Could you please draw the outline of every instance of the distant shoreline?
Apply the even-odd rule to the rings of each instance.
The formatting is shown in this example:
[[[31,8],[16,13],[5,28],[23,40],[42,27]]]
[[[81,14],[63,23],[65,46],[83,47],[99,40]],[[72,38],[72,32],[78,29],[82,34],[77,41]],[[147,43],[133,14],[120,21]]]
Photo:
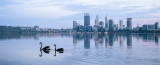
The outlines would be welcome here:
[[[18,27],[6,26],[0,26],[0,33],[121,33],[119,34],[128,33],[160,33],[160,30],[142,30],[142,29],[137,31],[135,30],[117,30],[113,31],[109,30],[101,31],[97,32],[99,31],[96,32],[94,31],[88,32],[84,31],[78,32],[72,29],[58,29],[44,28],[39,28],[39,26],[29,27],[20,27],[16,26]]]

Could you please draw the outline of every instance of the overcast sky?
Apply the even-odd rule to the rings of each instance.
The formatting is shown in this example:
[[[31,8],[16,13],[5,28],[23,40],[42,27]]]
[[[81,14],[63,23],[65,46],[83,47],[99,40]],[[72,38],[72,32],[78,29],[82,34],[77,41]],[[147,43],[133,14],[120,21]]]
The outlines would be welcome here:
[[[93,25],[97,14],[99,15],[100,21],[104,21],[104,17],[107,16],[109,20],[110,19],[113,19],[114,23],[118,23],[121,18],[124,22],[124,25],[126,25],[126,18],[131,17],[129,18],[133,18],[133,26],[135,26],[145,24],[154,24],[154,22],[160,21],[160,0],[1,0],[0,3],[0,25],[5,25],[10,26],[8,25],[15,26],[32,26],[37,25],[43,28],[72,28],[72,24],[73,20],[75,20],[79,23],[83,25],[83,17],[86,12],[90,14],[91,18],[91,25]]]

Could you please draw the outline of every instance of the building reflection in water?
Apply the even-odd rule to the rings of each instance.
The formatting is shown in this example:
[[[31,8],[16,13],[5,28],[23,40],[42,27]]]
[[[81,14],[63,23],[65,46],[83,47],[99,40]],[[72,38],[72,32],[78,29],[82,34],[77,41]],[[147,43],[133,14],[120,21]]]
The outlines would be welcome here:
[[[133,46],[131,45],[135,43],[132,42],[133,39],[131,38],[134,38],[134,40],[143,40],[143,42],[152,42],[156,44],[154,45],[159,45],[159,40],[160,34],[153,33],[145,34],[119,34],[111,33],[113,34],[105,33],[72,33],[74,34],[68,33],[0,33],[0,40],[13,39],[31,39],[29,38],[36,40],[40,38],[41,37],[59,37],[57,36],[65,37],[63,36],[68,37],[73,37],[73,46],[76,46],[77,43],[79,43],[79,41],[84,41],[84,48],[86,49],[90,49],[90,45],[93,43],[89,42],[92,40],[92,37],[94,41],[93,45],[94,44],[96,48],[99,48],[100,44],[101,46],[105,46],[107,49],[107,46],[114,46],[114,42],[115,44],[119,44],[121,46],[128,44],[126,45],[129,47]],[[118,43],[116,42],[114,41],[118,41]]]
[[[120,35],[120,42],[119,40],[120,46],[123,46],[123,37],[124,36]]]
[[[90,49],[90,40],[92,36],[92,34],[90,33],[85,33],[84,36],[84,48],[86,49]]]
[[[107,49],[108,43],[108,34],[105,34],[105,46]]]
[[[108,35],[109,37],[109,46],[113,46],[114,41],[113,37],[114,39],[114,34],[110,34]]]
[[[155,42],[156,45],[158,45],[159,39],[160,34],[153,33],[150,33],[146,34],[136,34],[136,38],[140,38],[141,39],[145,42]],[[133,36],[134,36],[134,35],[133,34]]]
[[[103,33],[80,33],[78,34],[74,34],[73,37],[74,38],[76,39],[73,39],[73,41],[74,42],[73,45],[75,45],[79,42],[76,41],[80,40],[84,40],[84,48],[86,49],[90,49],[91,42],[90,42],[93,36],[94,39],[92,40],[94,40],[95,48],[99,48],[100,44],[102,47],[104,43],[105,48],[109,47],[107,46],[114,46],[114,43],[118,44],[114,41],[118,41],[118,43],[121,47],[122,46],[126,44],[128,49],[129,48],[132,48],[132,43],[133,45],[132,38],[132,37],[136,38],[138,38],[136,39],[134,40],[141,39],[145,42],[151,41],[152,42],[156,43],[156,45],[158,45],[159,39],[160,34],[116,34],[112,33],[112,34],[107,33],[109,34],[105,33],[107,34]],[[125,41],[126,39],[126,43]]]
[[[100,38],[99,42],[101,46],[104,44],[104,37],[105,37],[104,33],[99,33],[98,36],[99,40]]]
[[[98,48],[99,48],[98,36],[98,34],[94,34],[94,35],[95,47]]]
[[[127,47],[130,48],[131,48],[132,44],[132,34],[127,34]]]
[[[156,33],[155,38],[156,45],[158,45],[159,39],[157,34]]]

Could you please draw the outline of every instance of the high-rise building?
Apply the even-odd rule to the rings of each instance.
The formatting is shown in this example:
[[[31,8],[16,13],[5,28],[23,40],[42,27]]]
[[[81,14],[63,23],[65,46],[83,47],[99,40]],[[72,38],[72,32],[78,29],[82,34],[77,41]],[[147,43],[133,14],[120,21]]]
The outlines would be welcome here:
[[[123,29],[123,21],[121,20],[120,19],[119,24],[120,29]]]
[[[144,24],[146,25],[142,25],[142,30],[146,30],[144,31],[148,30],[148,25]]]
[[[158,30],[159,28],[159,23],[157,21],[155,24],[155,29]]]
[[[144,24],[143,26],[142,24],[142,30],[156,30],[156,25],[155,24],[153,25],[149,24],[149,25]]]
[[[95,21],[95,25],[99,25],[99,17],[97,13]]]
[[[155,30],[155,25],[148,25],[148,30]]]
[[[74,30],[77,25],[76,21],[73,21],[73,28]]]
[[[36,25],[35,27],[34,25],[34,28],[38,28],[40,27]]]
[[[84,26],[90,26],[90,17],[89,13],[84,13]]]
[[[110,19],[109,22],[109,30],[113,31],[114,29],[114,23],[112,19]]]
[[[127,18],[127,29],[132,30],[132,18]]]
[[[104,22],[102,21],[100,21],[99,24],[101,27],[104,27]]]
[[[107,15],[105,18],[105,28],[107,28],[108,30],[109,26],[107,19]]]

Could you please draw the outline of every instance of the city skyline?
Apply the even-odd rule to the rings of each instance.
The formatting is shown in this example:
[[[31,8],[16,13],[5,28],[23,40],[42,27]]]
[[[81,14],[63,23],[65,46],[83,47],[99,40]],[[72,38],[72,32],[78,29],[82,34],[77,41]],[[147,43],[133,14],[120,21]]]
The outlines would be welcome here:
[[[123,25],[123,20],[120,19],[119,22],[119,24],[115,24],[113,20],[114,19],[110,19],[108,20],[106,15],[105,20],[105,22],[101,21],[99,21],[99,17],[98,14],[96,15],[95,22],[94,26],[90,25],[90,17],[89,13],[84,13],[84,25],[82,25],[78,23],[76,22],[78,21],[73,21],[73,31],[71,32],[113,32],[128,33],[149,33],[153,32],[151,33],[156,33],[160,31],[159,24],[159,22],[155,22],[154,24],[144,24],[141,26],[137,25],[136,27],[133,27],[133,23],[132,18],[127,18],[126,25],[127,26]]]
[[[55,0],[54,1],[48,0],[11,0],[13,1],[7,0],[3,0],[5,1],[1,1],[0,8],[0,17],[1,23],[0,25],[13,26],[33,26],[37,25],[43,28],[53,28],[57,29],[66,28],[72,28],[72,21],[75,20],[80,24],[84,24],[83,21],[83,16],[85,12],[91,13],[90,14],[90,25],[92,25],[93,26],[95,22],[95,18],[98,13],[99,17],[99,21],[101,21],[105,22],[105,17],[107,13],[107,19],[113,19],[114,23],[118,24],[120,19],[123,20],[124,23],[123,23],[126,27],[126,18],[130,18],[129,17],[133,19],[133,23],[132,21],[133,27],[134,27],[138,25],[142,26],[144,24],[152,24],[156,22],[159,22],[159,14],[160,4],[158,3],[160,0],[153,1],[151,0],[140,0],[142,1],[136,0],[129,0],[131,1],[123,0],[113,0],[115,1],[109,0],[86,0],[88,1],[82,0],[69,0],[71,1],[65,0],[61,1]]]

